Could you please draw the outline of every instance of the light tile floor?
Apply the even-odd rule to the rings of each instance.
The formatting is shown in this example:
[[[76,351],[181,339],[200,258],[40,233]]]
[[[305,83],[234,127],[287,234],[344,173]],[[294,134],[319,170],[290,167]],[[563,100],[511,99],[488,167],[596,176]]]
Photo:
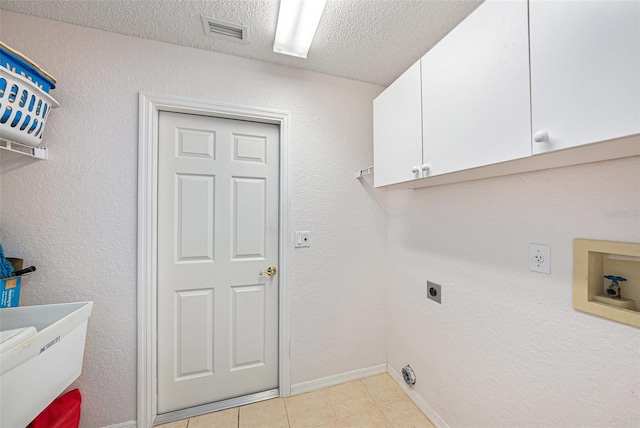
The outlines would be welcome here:
[[[310,427],[333,428],[436,428],[411,401],[387,373],[374,376],[312,392],[285,398],[272,399],[240,407],[212,413],[162,425],[156,428],[297,428]]]

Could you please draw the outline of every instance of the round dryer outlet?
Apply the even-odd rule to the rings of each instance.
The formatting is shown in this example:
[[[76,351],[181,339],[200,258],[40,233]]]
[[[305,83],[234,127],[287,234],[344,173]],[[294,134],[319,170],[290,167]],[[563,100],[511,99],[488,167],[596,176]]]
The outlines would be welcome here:
[[[407,384],[411,387],[416,383],[416,377],[415,373],[411,367],[412,366],[408,365],[402,369],[402,374],[404,379]]]

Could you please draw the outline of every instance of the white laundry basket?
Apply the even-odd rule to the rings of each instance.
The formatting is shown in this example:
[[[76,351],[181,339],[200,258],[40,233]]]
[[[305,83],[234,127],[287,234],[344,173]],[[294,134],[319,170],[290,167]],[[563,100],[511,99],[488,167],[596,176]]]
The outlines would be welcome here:
[[[0,68],[0,138],[29,146],[39,146],[42,142],[42,137],[47,119],[52,108],[59,108],[59,103],[50,95],[26,78],[4,68]]]

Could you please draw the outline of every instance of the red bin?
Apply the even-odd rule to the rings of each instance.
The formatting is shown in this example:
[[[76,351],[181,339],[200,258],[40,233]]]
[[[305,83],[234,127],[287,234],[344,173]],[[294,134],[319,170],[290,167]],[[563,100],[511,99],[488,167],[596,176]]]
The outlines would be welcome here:
[[[82,399],[79,389],[75,389],[62,395],[56,399],[46,408],[29,424],[27,428],[78,428],[80,422],[81,408],[81,403]]]

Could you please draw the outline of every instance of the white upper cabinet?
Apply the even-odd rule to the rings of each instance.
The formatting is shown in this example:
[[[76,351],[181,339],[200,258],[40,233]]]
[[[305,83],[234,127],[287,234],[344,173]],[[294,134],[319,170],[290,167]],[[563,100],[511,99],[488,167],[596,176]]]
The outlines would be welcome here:
[[[530,4],[531,92],[532,102],[532,126],[534,138],[543,142],[533,142],[533,153],[540,153],[640,133],[640,1],[544,1],[532,0]]]
[[[422,141],[420,79],[420,62],[418,61],[373,101],[374,147],[374,186],[378,187],[407,181],[422,177],[419,169],[422,158]]]
[[[530,96],[529,77],[528,14],[526,0],[512,1],[488,1],[484,3],[422,58],[422,82],[423,162],[429,166],[428,176],[432,176],[529,156],[531,152]],[[375,174],[379,173],[377,163]]]
[[[418,187],[491,174],[501,174],[639,155],[640,121],[640,0],[551,1],[547,0],[487,0],[454,29],[374,101],[374,159],[376,187],[433,177],[407,186]],[[530,156],[576,146],[568,158],[562,152],[550,153],[546,156]],[[490,172],[483,173],[478,167],[494,165]],[[524,158],[528,159],[501,165],[496,164]],[[612,139],[604,147],[598,143]],[[446,174],[467,170],[454,176]]]

